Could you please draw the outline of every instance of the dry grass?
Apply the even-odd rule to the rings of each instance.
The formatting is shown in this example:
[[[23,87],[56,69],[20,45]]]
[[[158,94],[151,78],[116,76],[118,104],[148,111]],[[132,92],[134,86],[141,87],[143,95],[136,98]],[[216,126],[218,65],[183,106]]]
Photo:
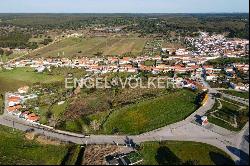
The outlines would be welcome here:
[[[59,145],[66,144],[61,141],[56,139],[55,139],[47,137],[46,136],[37,134],[33,132],[27,132],[26,131],[25,136],[26,139],[32,141],[30,140],[34,140],[38,143],[44,145]]]
[[[46,145],[62,145],[62,142],[58,140],[54,139],[51,139],[45,136],[39,135],[38,137],[37,135],[36,141],[41,144]]]
[[[25,138],[28,140],[34,140],[36,136],[34,132],[28,132],[25,134]]]
[[[131,52],[132,54],[136,54],[141,53],[145,44],[146,40],[145,38],[122,38],[114,37],[112,38],[94,37],[92,38],[68,38],[57,43],[55,43],[38,51],[31,54],[29,55],[33,57],[35,56],[40,57],[57,57],[59,52],[59,57],[67,57],[71,58],[76,57],[86,57],[84,56],[91,57],[96,56],[95,54],[102,51],[103,55],[121,55],[125,53]],[[63,54],[64,51],[64,56]]]
[[[86,147],[84,155],[84,159],[82,165],[106,165],[105,156],[112,154],[116,152],[118,153],[122,153],[128,151],[129,151],[129,149],[125,147],[121,146],[111,145],[90,145]]]

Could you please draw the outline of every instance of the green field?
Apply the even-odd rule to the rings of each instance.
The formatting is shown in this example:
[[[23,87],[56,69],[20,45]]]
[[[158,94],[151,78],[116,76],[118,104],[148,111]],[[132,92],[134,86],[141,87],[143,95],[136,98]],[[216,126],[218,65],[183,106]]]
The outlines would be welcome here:
[[[68,103],[66,102],[60,105],[57,104],[53,105],[52,110],[51,110],[55,117],[57,118],[61,117],[65,110],[66,110]]]
[[[141,144],[142,150],[139,152],[143,155],[144,163],[142,164],[149,165],[204,165],[234,165],[234,163],[230,157],[226,153],[219,149],[213,146],[207,144],[192,142],[184,142],[169,141],[165,142],[160,142],[162,143],[154,142],[149,142]]]
[[[136,55],[140,53],[143,49],[146,41],[146,39],[142,38],[111,38],[95,37],[93,38],[68,38],[49,46],[34,53],[30,55],[32,56],[53,57],[57,57],[59,52],[60,53],[60,57],[67,57],[71,58],[76,57],[81,57],[86,56],[91,57],[95,56],[96,53],[101,52],[105,55],[120,55],[131,52],[132,55]]]
[[[24,134],[18,131],[14,131],[10,128],[0,126],[0,165],[35,165],[39,164],[40,165],[60,165],[68,152],[68,146],[64,145],[57,146],[51,145],[42,145],[33,141],[29,141],[24,139]]]
[[[33,68],[19,68],[11,70],[0,71],[0,93],[2,93],[8,91],[15,91],[20,87],[26,85],[31,85],[34,83],[50,83],[60,81],[62,82],[64,80],[62,76],[45,74],[40,73],[36,73]]]
[[[1,96],[0,97],[0,113],[1,115],[4,111],[4,102]]]
[[[65,126],[66,127],[62,128],[68,131],[80,133],[84,133],[99,134],[103,134],[102,131],[98,130],[95,130],[91,127],[90,122],[95,121],[100,124],[102,124],[106,119],[110,111],[106,111],[102,112],[98,112],[87,116],[88,117],[84,117],[74,120],[68,120],[65,122]]]
[[[141,102],[140,103],[127,106],[113,112],[107,121],[104,125],[104,131],[109,134],[115,133],[138,134],[162,127],[166,125],[180,121],[187,117],[197,109],[195,102],[196,94],[188,90],[181,90],[174,92],[169,92],[171,93],[154,99]]]
[[[249,92],[242,92],[231,90],[222,90],[224,91],[220,91],[222,92],[226,94],[227,94],[239,97],[246,99],[249,99]]]
[[[144,64],[146,66],[153,66],[157,63],[153,60],[147,60],[149,61],[145,61]]]

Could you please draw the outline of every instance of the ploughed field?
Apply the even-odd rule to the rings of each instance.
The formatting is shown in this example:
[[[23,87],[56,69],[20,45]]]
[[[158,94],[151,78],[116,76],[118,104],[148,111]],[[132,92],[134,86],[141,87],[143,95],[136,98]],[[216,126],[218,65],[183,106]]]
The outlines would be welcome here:
[[[103,55],[108,55],[112,56],[119,55],[135,56],[140,55],[143,50],[144,47],[147,40],[148,39],[135,37],[112,37],[106,38],[102,37],[84,38],[74,38],[70,37],[70,38],[65,39],[51,45],[31,54],[30,56],[43,57],[58,57],[58,55],[61,57],[67,57],[71,58],[76,57],[93,57],[97,55],[100,53]]]

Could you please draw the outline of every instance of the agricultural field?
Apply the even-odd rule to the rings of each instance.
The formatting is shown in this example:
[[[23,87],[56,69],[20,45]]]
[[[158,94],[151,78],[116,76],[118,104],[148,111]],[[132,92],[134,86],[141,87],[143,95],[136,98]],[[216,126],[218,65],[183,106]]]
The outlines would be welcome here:
[[[20,165],[55,165],[60,165],[63,161],[68,152],[69,148],[69,145],[46,145],[40,144],[34,140],[33,141],[29,140],[26,140],[23,133],[18,131],[14,131],[10,128],[0,126],[0,164],[3,165],[16,165],[17,163]]]
[[[122,89],[122,88],[116,89],[104,89],[106,90],[98,89],[91,90],[87,89],[82,89],[80,93],[77,95],[77,99],[75,98],[67,100],[69,104],[59,126],[60,129],[65,130],[82,133],[100,134],[104,132],[102,129],[102,125],[106,122],[113,110],[117,110],[127,105],[135,104],[139,101],[147,100],[152,99],[165,94],[168,93],[167,90],[157,89],[143,89],[139,88],[135,89],[129,88]]]
[[[129,53],[131,53],[131,55],[136,55],[140,55],[140,54],[143,50],[143,48],[146,42],[146,39],[142,38],[123,38],[125,39],[121,39],[116,43],[115,43],[112,45],[107,49],[105,49],[104,54],[105,55],[122,55],[128,53],[128,54],[126,55],[130,55]]]
[[[231,90],[222,90],[224,91],[220,91],[226,94],[232,95],[238,97],[244,98],[245,99],[249,99],[249,92],[242,92]]]
[[[162,127],[169,124],[177,122],[184,119],[191,114],[197,109],[197,105],[195,104],[196,94],[188,90],[179,90],[175,92],[170,92],[170,93],[160,97],[150,100],[143,101],[136,104],[129,105],[122,108],[113,112],[110,116],[107,121],[104,125],[104,131],[109,134],[119,133],[126,134],[138,134]]]
[[[167,41],[163,42],[162,46],[164,47],[162,48],[170,48],[174,49],[185,48],[181,43],[175,42],[165,42]]]
[[[144,48],[143,53],[144,54],[152,56],[159,56],[161,53],[161,51],[163,40],[159,39],[155,39],[147,41],[147,43],[146,43]]]
[[[76,57],[82,57],[84,56],[91,57],[95,56],[99,54],[104,55],[122,55],[126,54],[131,55],[137,55],[141,53],[144,47],[146,40],[147,39],[141,38],[119,38],[113,37],[107,38],[99,37],[95,37],[93,38],[68,38],[61,41],[57,43],[51,45],[31,54],[30,56],[54,57],[58,57],[58,55],[61,57],[67,57],[71,58]]]
[[[216,103],[212,109],[207,113],[209,122],[210,122],[217,125],[232,131],[240,131],[244,126],[247,123],[249,114],[249,109],[248,107],[241,104],[235,103],[235,102],[224,99],[216,99]]]
[[[53,75],[38,73],[35,72],[34,69],[30,68],[16,68],[18,69],[8,70],[0,70],[0,93],[2,93],[8,91],[16,91],[19,87],[27,85],[31,85],[38,82],[41,83],[47,83],[60,82],[64,81],[64,77],[62,76],[57,75]]]
[[[181,142],[171,141],[167,141],[165,142],[152,142],[142,143],[140,152],[143,156],[144,162],[143,164],[148,165],[234,165],[234,163],[230,156],[221,150],[213,146],[207,144],[192,142]]]

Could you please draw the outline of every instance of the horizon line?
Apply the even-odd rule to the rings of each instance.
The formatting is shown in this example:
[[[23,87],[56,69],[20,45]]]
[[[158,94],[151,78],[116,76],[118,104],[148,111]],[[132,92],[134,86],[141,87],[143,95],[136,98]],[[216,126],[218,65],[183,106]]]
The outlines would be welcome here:
[[[177,13],[173,12],[166,13],[164,12],[103,12],[105,13],[97,12],[0,12],[0,14],[249,14],[249,10],[248,12],[175,12]]]

